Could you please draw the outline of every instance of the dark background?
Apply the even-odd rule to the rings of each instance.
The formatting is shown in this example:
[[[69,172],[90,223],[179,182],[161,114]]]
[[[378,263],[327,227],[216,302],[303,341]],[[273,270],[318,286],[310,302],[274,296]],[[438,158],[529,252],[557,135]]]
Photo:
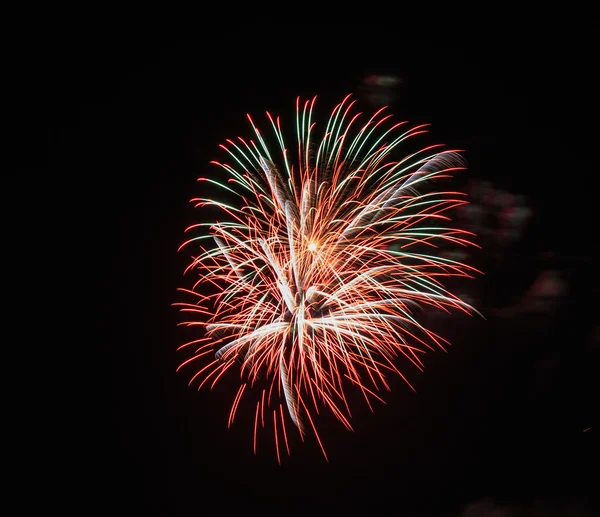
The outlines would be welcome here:
[[[228,407],[237,387],[224,385],[212,392],[187,387],[188,376],[174,371],[183,358],[174,351],[185,339],[173,308],[188,256],[177,252],[185,227],[199,218],[187,201],[200,192],[196,178],[212,170],[208,162],[219,157],[217,146],[224,138],[248,134],[245,112],[259,118],[265,109],[292,120],[296,96],[318,96],[321,116],[347,93],[356,92],[367,74],[395,74],[404,80],[392,109],[401,119],[433,123],[432,139],[465,149],[472,174],[529,196],[543,218],[531,249],[554,248],[567,255],[591,257],[596,238],[593,230],[597,107],[591,37],[560,42],[548,36],[506,46],[473,39],[461,45],[404,40],[369,26],[354,28],[361,38],[347,38],[348,28],[308,29],[314,38],[285,38],[295,27],[259,33],[229,29],[197,38],[96,31],[67,31],[25,41],[16,62],[22,82],[16,107],[23,113],[15,130],[26,170],[51,176],[52,188],[60,192],[60,217],[65,221],[76,281],[84,291],[81,303],[89,307],[74,353],[80,366],[69,397],[69,448],[75,451],[74,487],[69,496],[85,516],[98,509],[143,515],[201,515],[218,512],[390,512],[399,515],[453,515],[468,502],[489,494],[501,500],[527,501],[537,496],[592,495],[597,464],[592,463],[593,413],[589,395],[596,370],[576,362],[543,408],[526,404],[520,367],[535,356],[519,352],[513,335],[502,334],[498,324],[458,316],[450,331],[455,347],[429,356],[425,373],[411,373],[417,395],[397,381],[385,404],[355,419],[355,434],[338,427],[324,430],[330,462],[326,464],[314,443],[296,444],[280,468],[268,444],[254,457],[250,419],[226,430]],[[591,316],[584,311],[594,303],[583,297],[565,324],[579,340]],[[34,145],[44,152],[34,154],[27,151]],[[593,277],[592,261],[584,262]]]

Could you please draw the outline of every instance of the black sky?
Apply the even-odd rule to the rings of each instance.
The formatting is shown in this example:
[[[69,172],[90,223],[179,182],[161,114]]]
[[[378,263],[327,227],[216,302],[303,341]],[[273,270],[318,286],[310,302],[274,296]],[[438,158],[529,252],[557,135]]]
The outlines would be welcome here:
[[[392,110],[401,118],[433,124],[433,139],[465,149],[472,173],[530,196],[546,217],[537,236],[542,246],[554,241],[560,249],[590,255],[586,238],[595,216],[590,189],[596,167],[594,120],[597,114],[589,41],[554,42],[534,39],[506,50],[473,40],[463,45],[433,44],[382,37],[374,26],[358,31],[374,38],[344,39],[342,29],[296,43],[273,35],[226,30],[199,38],[68,33],[28,44],[27,81],[21,93],[33,134],[23,147],[39,142],[44,158],[27,160],[29,171],[51,171],[54,185],[72,202],[64,212],[78,263],[78,282],[95,280],[86,290],[90,305],[81,359],[91,367],[79,377],[69,412],[79,424],[71,431],[78,467],[87,487],[81,491],[82,508],[126,508],[139,515],[200,515],[236,511],[308,511],[395,508],[394,515],[441,515],[485,494],[508,498],[591,492],[591,433],[581,433],[591,422],[573,391],[562,397],[554,416],[532,417],[513,379],[519,366],[497,348],[509,337],[484,322],[461,318],[453,332],[458,343],[447,353],[434,353],[424,373],[412,372],[417,395],[397,382],[385,405],[357,417],[355,434],[336,427],[324,431],[331,463],[324,462],[313,443],[297,446],[281,468],[268,444],[257,458],[252,454],[250,420],[226,431],[228,405],[237,388],[222,386],[213,393],[186,387],[188,377],[174,372],[181,359],[174,350],[186,338],[176,326],[180,316],[172,309],[187,257],[176,252],[186,226],[197,217],[187,201],[200,190],[195,178],[206,174],[222,139],[246,133],[245,112],[260,116],[265,109],[292,118],[296,96],[319,96],[323,109],[358,89],[361,79],[369,73],[395,73],[405,80]]]

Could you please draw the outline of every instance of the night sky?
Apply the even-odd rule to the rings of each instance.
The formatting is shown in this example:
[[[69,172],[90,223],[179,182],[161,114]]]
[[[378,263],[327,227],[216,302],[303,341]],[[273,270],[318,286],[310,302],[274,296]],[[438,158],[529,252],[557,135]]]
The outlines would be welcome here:
[[[431,138],[465,150],[470,173],[531,197],[542,218],[531,245],[538,250],[552,242],[560,253],[591,257],[590,229],[595,216],[590,186],[597,166],[594,127],[597,116],[589,42],[551,43],[533,39],[506,52],[473,39],[463,46],[398,39],[370,26],[353,30],[360,38],[348,37],[347,30],[315,27],[314,38],[286,39],[292,27],[274,33],[225,30],[217,35],[183,39],[147,34],[67,33],[31,45],[26,94],[36,98],[28,107],[36,121],[32,141],[39,142],[45,158],[29,168],[52,171],[53,180],[73,203],[68,226],[78,263],[76,283],[87,286],[81,303],[90,305],[77,351],[81,367],[69,411],[79,424],[70,430],[84,487],[76,497],[85,516],[97,508],[126,510],[139,515],[205,515],[235,512],[319,513],[329,510],[410,515],[451,515],[467,502],[489,495],[509,500],[545,495],[589,494],[593,485],[592,448],[592,408],[583,392],[592,388],[580,378],[592,375],[590,365],[576,365],[546,409],[530,409],[520,383],[519,336],[507,335],[497,322],[458,316],[450,330],[453,348],[427,355],[425,372],[409,371],[416,395],[399,380],[374,414],[358,409],[353,434],[325,420],[323,434],[331,462],[325,462],[314,442],[294,443],[292,455],[278,468],[273,447],[266,434],[258,457],[252,454],[252,418],[241,419],[229,432],[226,428],[229,407],[238,386],[221,385],[212,392],[187,387],[188,375],[174,372],[184,357],[175,350],[187,337],[177,325],[182,318],[170,304],[179,300],[175,288],[188,285],[181,275],[190,255],[176,252],[185,228],[200,218],[187,201],[201,192],[196,177],[218,172],[207,163],[220,157],[217,146],[225,138],[248,134],[247,111],[259,119],[265,109],[292,120],[296,97],[318,95],[321,115],[347,94],[358,91],[367,74],[396,74],[404,79],[392,111],[400,118],[433,124]],[[571,327],[577,329],[583,317],[573,310]],[[535,355],[524,353],[522,362],[532,361]]]

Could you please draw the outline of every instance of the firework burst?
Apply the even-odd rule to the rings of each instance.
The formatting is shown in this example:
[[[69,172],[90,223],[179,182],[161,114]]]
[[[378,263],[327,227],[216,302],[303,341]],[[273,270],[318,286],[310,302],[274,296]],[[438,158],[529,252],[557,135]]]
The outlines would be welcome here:
[[[313,417],[322,408],[327,408],[350,430],[349,386],[362,393],[369,406],[382,389],[390,389],[385,377],[392,372],[406,379],[397,366],[400,355],[421,370],[421,356],[427,349],[444,348],[445,340],[422,326],[416,318],[417,309],[432,307],[446,311],[456,309],[470,314],[476,311],[446,289],[442,281],[449,277],[473,277],[474,268],[442,257],[439,250],[441,243],[470,246],[470,232],[451,227],[447,211],[468,202],[459,192],[430,192],[425,188],[434,180],[452,176],[465,165],[458,152],[436,144],[394,159],[398,146],[428,130],[426,125],[411,127],[405,122],[395,123],[383,108],[361,123],[362,114],[353,112],[354,101],[348,96],[334,108],[324,130],[317,136],[313,113],[315,101],[297,102],[296,139],[289,147],[279,119],[266,113],[278,145],[271,148],[249,115],[255,138],[228,140],[220,147],[229,155],[228,162],[211,162],[223,169],[229,179],[222,183],[204,177],[199,180],[217,185],[238,201],[229,203],[207,198],[192,199],[196,206],[215,206],[227,216],[221,222],[196,224],[187,229],[198,233],[182,245],[200,247],[186,271],[197,274],[193,288],[180,290],[194,297],[190,303],[175,304],[194,319],[183,324],[204,327],[198,339],[179,347],[194,351],[180,368],[199,363],[190,382],[213,387],[228,371],[236,370],[240,386],[232,404],[229,420],[231,425],[242,398],[250,392],[258,393],[254,415],[254,449],[258,430],[266,425],[274,430],[278,459],[284,447],[289,453],[288,430],[294,425],[302,436],[311,429],[325,454]]]

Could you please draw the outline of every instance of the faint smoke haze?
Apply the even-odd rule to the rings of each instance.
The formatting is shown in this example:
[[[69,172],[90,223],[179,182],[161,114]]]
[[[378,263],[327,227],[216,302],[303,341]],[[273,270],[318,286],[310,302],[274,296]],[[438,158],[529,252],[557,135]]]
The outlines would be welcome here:
[[[496,504],[492,498],[486,498],[468,504],[459,515],[459,517],[597,517],[597,513],[593,513],[592,511],[583,501],[575,499],[565,502],[558,503],[551,500],[541,498],[527,505]]]

